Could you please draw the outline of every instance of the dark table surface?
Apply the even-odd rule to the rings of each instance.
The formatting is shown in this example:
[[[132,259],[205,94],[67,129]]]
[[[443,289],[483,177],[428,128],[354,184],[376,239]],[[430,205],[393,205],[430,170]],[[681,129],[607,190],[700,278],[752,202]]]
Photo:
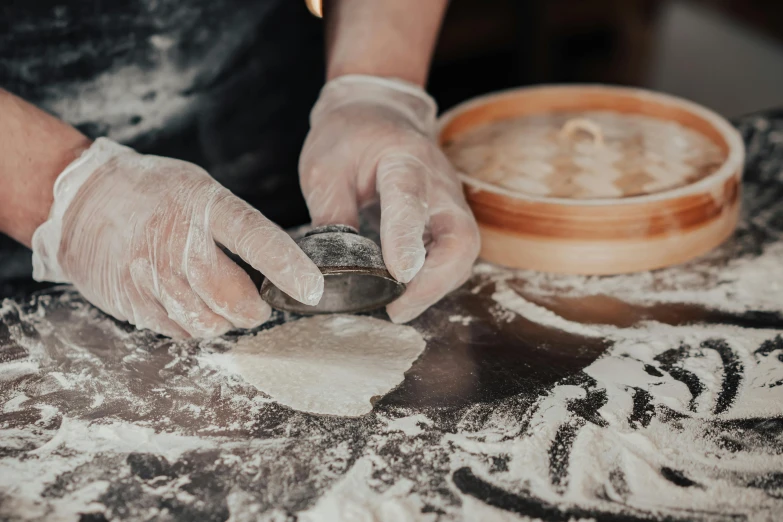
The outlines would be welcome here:
[[[297,412],[275,403],[238,377],[212,364],[211,356],[228,351],[239,332],[215,341],[177,343],[111,320],[66,287],[29,292],[26,283],[4,286],[7,298],[0,309],[0,520],[524,520],[775,520],[783,510],[783,258],[783,111],[770,111],[736,121],[748,145],[743,221],[732,239],[709,255],[683,266],[642,274],[596,278],[512,272],[480,263],[471,281],[413,323],[429,343],[400,386],[377,403],[372,413],[359,418],[324,417]],[[270,326],[298,318],[277,314]]]

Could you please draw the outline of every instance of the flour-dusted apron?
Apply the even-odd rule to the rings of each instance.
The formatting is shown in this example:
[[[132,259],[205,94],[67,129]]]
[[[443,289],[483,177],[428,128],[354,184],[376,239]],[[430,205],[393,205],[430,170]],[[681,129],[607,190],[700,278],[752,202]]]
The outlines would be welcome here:
[[[305,221],[306,210],[298,188],[297,159],[308,125],[308,114],[323,80],[321,22],[310,15],[301,0],[9,0],[0,5],[0,86],[72,124],[90,137],[106,136],[143,152],[179,158],[201,164],[219,181],[285,227]],[[9,259],[10,240],[0,237],[0,279],[27,274],[29,266],[17,259],[11,267]]]

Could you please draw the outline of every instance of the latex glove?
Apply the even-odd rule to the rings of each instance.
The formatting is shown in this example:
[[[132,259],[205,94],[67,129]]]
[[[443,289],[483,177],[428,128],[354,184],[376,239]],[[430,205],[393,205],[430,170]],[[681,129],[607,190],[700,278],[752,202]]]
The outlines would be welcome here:
[[[358,209],[379,197],[381,210],[381,238],[383,254],[388,270],[397,280],[409,284],[405,294],[386,308],[393,322],[404,323],[416,317],[446,294],[466,282],[479,251],[479,237],[476,223],[466,203],[461,185],[454,170],[433,139],[437,109],[434,100],[418,87],[403,81],[367,76],[343,76],[327,83],[311,113],[311,128],[300,157],[300,176],[302,189],[315,225],[341,223],[356,226],[358,222]]]
[[[73,283],[87,300],[116,318],[173,337],[209,337],[219,335],[235,327],[250,328],[267,321],[271,312],[247,274],[218,248],[217,242],[234,252],[296,300],[316,305],[323,291],[323,278],[319,270],[284,231],[223,187],[198,166],[178,160],[140,154],[106,139],[98,139],[84,154],[61,173],[54,186],[55,199],[48,219],[33,235],[34,276],[35,280]]]

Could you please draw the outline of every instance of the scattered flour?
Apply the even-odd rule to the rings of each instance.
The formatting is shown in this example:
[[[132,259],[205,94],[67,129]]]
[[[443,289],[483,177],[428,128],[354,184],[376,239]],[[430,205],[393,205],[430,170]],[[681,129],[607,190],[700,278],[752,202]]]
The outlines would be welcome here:
[[[765,246],[759,255],[731,258],[724,262],[720,258],[728,248],[728,244],[713,254],[717,259],[712,264],[709,258],[702,261],[658,271],[612,276],[574,276],[528,271],[511,271],[484,262],[476,267],[476,273],[485,275],[484,284],[500,283],[514,279],[525,292],[543,295],[571,296],[606,295],[631,303],[641,304],[660,303],[692,303],[730,312],[761,311],[780,311],[783,307],[783,240]]]
[[[584,336],[593,337],[600,335],[600,330],[574,322],[566,320],[545,308],[529,302],[507,287],[503,287],[503,282],[499,280],[497,288],[503,288],[495,291],[492,297],[501,307],[520,315],[533,322],[556,329]]]
[[[367,412],[373,392],[362,389],[362,400],[330,396],[335,379],[317,380],[330,363],[302,365],[309,381],[301,383],[301,398],[287,386],[258,395],[237,376],[247,364],[232,353],[247,349],[251,362],[263,357],[267,371],[282,375],[290,358],[310,359],[313,348],[327,354],[338,345],[302,343],[291,354],[277,349],[267,339],[304,321],[328,321],[319,331],[344,339],[377,323],[372,319],[329,317],[305,319],[268,329],[253,337],[203,342],[200,348],[121,329],[69,292],[27,309],[6,303],[2,312],[16,340],[31,356],[0,364],[0,407],[6,415],[33,416],[30,425],[0,425],[5,457],[0,458],[0,491],[5,495],[0,514],[38,521],[57,511],[59,520],[78,520],[82,513],[125,513],[124,519],[141,520],[162,516],[155,508],[162,502],[176,502],[204,518],[225,504],[230,520],[285,520],[295,513],[301,520],[426,520],[470,518],[498,521],[544,519],[600,519],[602,514],[650,514],[677,517],[695,510],[703,520],[731,515],[766,521],[782,508],[774,481],[783,467],[783,454],[771,431],[783,413],[783,331],[722,325],[671,326],[649,321],[629,328],[583,324],[565,319],[517,294],[518,281],[479,266],[475,285],[494,285],[485,299],[499,325],[519,317],[575,336],[605,339],[612,346],[575,377],[556,384],[531,406],[514,395],[488,404],[469,404],[446,419],[435,411],[384,406],[359,419],[309,416],[279,408],[280,397],[306,410],[339,404]],[[396,385],[424,346],[418,334],[411,334],[408,356],[387,364],[390,352],[407,349],[375,342],[366,359],[338,379],[361,379],[368,365],[384,374],[385,390]],[[139,479],[128,470],[132,458],[155,465]],[[206,471],[217,480],[197,487],[193,481]]]
[[[387,423],[387,431],[400,431],[404,433],[408,436],[416,436],[422,434],[424,431],[423,427],[427,427],[432,426],[433,422],[423,414],[417,414],[408,416],[391,420]]]
[[[452,315],[448,318],[450,323],[458,323],[463,326],[467,326],[471,324],[476,318],[471,316],[457,315]]]
[[[59,478],[72,473],[103,455],[128,454],[135,451],[150,452],[173,460],[194,449],[215,447],[215,441],[169,433],[157,433],[151,428],[144,428],[128,423],[92,423],[64,417],[52,438],[35,450],[27,452],[24,460],[5,459],[0,467],[0,489],[4,497],[0,513],[16,512],[26,520],[55,520],[59,521],[80,520],[80,513],[106,508],[99,499],[109,487],[109,480],[97,480],[73,484],[67,495],[56,496],[47,503],[39,501]],[[5,443],[7,435],[6,430],[0,430],[0,436]]]
[[[304,522],[324,522],[342,520],[377,522],[403,522],[423,520],[435,520],[434,514],[429,516],[421,517],[421,501],[410,494],[413,484],[408,480],[400,480],[392,487],[380,494],[368,485],[373,481],[372,476],[374,466],[371,459],[363,458],[355,464],[342,480],[322,496],[312,509],[300,513],[298,519]]]

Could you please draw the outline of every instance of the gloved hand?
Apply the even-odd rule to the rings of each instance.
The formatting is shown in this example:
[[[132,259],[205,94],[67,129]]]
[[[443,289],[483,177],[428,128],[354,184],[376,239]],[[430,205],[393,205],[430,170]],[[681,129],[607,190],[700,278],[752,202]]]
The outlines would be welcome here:
[[[356,226],[358,222],[358,209],[379,197],[381,210],[381,238],[383,254],[388,270],[398,280],[409,284],[405,294],[386,308],[393,322],[404,323],[416,317],[446,294],[466,282],[479,250],[479,237],[476,223],[465,201],[461,185],[454,170],[433,139],[437,109],[434,100],[417,86],[398,80],[367,76],[352,75],[339,77],[327,83],[311,113],[311,128],[300,157],[300,180],[314,225],[340,223]]]
[[[323,276],[314,264],[282,229],[223,187],[198,166],[183,161],[140,154],[106,139],[98,139],[80,158],[68,166],[57,179],[54,187],[55,199],[48,219],[33,235],[34,276],[35,280],[73,283],[86,299],[116,318],[173,337],[207,337],[219,335],[234,327],[251,328],[267,320],[271,312],[248,275],[219,249],[218,243],[241,257],[290,296],[306,304],[317,304],[323,291]]]

